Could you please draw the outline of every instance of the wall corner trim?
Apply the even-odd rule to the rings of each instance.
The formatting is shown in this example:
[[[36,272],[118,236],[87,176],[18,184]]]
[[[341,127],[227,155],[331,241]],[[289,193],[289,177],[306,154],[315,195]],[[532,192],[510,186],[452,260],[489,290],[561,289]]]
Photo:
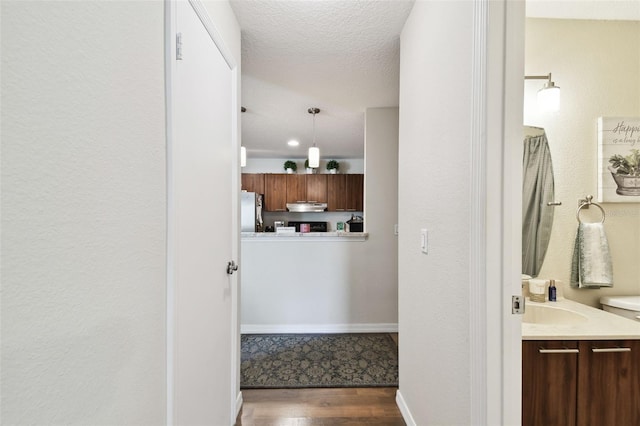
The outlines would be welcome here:
[[[417,424],[413,418],[409,409],[399,389],[396,393],[396,403],[400,411],[407,426],[417,426]]]

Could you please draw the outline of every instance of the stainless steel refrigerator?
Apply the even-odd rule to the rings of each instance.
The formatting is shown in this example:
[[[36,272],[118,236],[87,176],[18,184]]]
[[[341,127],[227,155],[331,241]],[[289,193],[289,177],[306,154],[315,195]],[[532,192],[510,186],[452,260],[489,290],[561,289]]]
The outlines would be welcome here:
[[[241,192],[241,232],[259,232],[263,230],[262,207],[263,196],[254,192]]]

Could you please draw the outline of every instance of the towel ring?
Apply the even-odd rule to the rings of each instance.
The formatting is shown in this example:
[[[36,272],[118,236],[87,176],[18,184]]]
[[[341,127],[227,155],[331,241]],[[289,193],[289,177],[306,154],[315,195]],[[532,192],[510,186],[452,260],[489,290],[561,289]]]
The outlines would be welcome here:
[[[600,210],[602,214],[602,218],[600,222],[598,223],[604,223],[606,215],[605,211],[604,210],[598,203],[592,202],[593,196],[589,195],[590,196],[587,196],[585,200],[581,200],[582,202],[578,208],[576,212],[576,217],[578,222],[583,223],[580,219],[580,212],[583,208],[587,208],[591,205],[595,206],[596,207]]]

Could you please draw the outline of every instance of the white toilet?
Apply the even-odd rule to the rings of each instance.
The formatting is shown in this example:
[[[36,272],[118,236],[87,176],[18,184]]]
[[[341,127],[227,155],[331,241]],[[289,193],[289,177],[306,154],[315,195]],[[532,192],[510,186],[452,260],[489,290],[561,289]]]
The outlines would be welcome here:
[[[640,321],[640,296],[608,296],[600,298],[600,302],[604,310],[624,317]]]

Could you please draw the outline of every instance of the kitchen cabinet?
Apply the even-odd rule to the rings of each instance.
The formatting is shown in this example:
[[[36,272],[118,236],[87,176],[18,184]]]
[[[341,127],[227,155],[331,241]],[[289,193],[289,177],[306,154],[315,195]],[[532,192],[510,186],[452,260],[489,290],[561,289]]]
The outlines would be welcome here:
[[[312,202],[325,203],[327,202],[327,175],[321,174],[310,174],[306,176],[306,201]]]
[[[327,175],[328,211],[363,211],[364,178],[364,174],[348,174],[342,175],[338,174],[334,175]]]
[[[287,174],[264,174],[264,181],[265,190],[264,195],[264,206],[266,211],[279,212],[286,211],[287,195]]]
[[[241,176],[241,186],[242,190],[249,192],[255,192],[261,194],[265,194],[265,187],[264,174],[260,173],[243,173]]]
[[[306,175],[302,174],[286,174],[286,202],[289,203],[303,202],[307,201]]]
[[[522,341],[522,425],[557,425],[640,425],[640,340],[585,341],[557,341]]]
[[[363,211],[364,183],[364,174],[348,174],[346,181],[346,207],[347,211]]]

